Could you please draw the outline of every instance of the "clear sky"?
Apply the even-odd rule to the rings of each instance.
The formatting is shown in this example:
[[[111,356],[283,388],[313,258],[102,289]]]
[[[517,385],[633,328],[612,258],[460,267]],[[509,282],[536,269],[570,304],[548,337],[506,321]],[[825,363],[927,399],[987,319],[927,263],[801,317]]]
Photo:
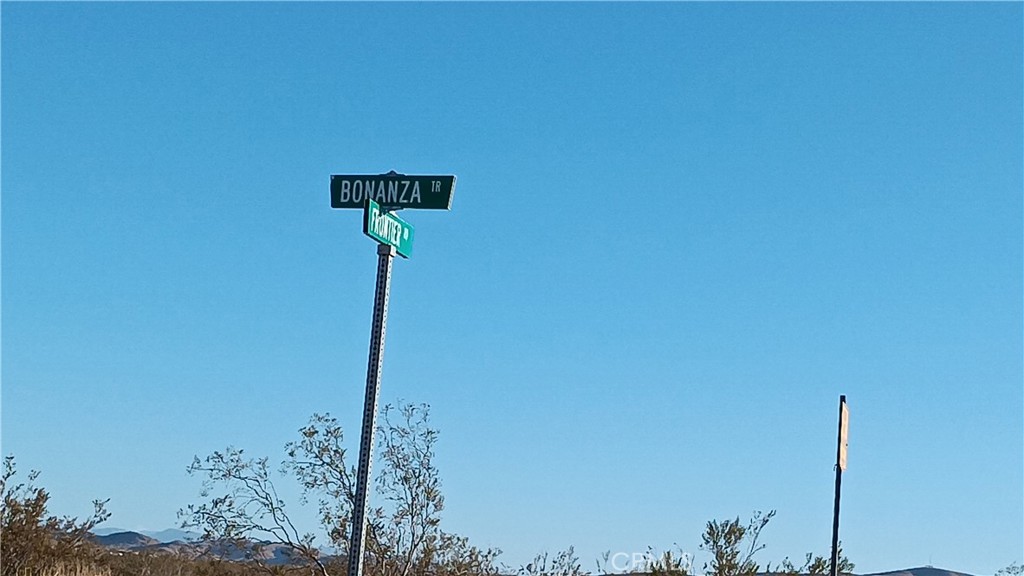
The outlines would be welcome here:
[[[231,444],[277,461],[311,413],[328,411],[340,419],[357,449],[376,256],[356,211],[329,209],[331,173],[456,174],[453,210],[403,213],[417,227],[414,258],[396,261],[381,400],[431,403],[447,505],[443,526],[500,549],[508,565],[574,544],[587,569],[603,551],[696,550],[705,521],[776,508],[761,561],[826,552],[830,541],[837,396],[847,394],[851,413],[849,468],[844,476],[841,538],[859,573],[925,565],[987,575],[1024,557],[1024,436],[1022,390],[1023,3],[774,3],[480,4],[2,3],[2,449],[25,469],[39,469],[56,513],[85,515],[93,498],[110,498],[111,526],[142,530],[173,527],[179,507],[198,501],[199,481],[184,474],[191,458]],[[294,511],[306,528],[315,528],[314,511]]]

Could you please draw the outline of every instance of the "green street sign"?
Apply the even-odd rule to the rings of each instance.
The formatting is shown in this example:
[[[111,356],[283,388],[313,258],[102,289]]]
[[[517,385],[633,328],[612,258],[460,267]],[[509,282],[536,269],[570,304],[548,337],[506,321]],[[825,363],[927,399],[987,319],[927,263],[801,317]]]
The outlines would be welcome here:
[[[400,256],[407,258],[411,255],[413,244],[414,229],[412,225],[400,218],[392,212],[385,211],[378,203],[372,200],[366,200],[364,208],[363,230],[365,234],[383,244],[393,246]]]
[[[374,201],[379,205],[389,209],[403,208],[449,210],[455,185],[455,175],[401,175],[393,171],[383,175],[332,175],[330,186],[331,208],[363,208],[366,200]]]

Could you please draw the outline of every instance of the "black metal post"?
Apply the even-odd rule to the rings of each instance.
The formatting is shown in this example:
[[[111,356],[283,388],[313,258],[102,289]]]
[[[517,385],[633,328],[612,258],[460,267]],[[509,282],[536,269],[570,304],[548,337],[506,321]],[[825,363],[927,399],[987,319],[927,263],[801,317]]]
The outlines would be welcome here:
[[[348,556],[348,576],[362,576],[365,541],[366,512],[368,504],[368,485],[372,463],[377,407],[385,341],[392,263],[395,251],[392,246],[381,244],[378,247],[378,263],[366,384],[359,459],[358,463],[355,502],[352,513],[351,534]]]
[[[837,451],[835,469],[835,487],[831,551],[830,576],[837,576],[839,533],[839,526],[840,504],[842,472],[845,465],[844,456],[843,452],[845,447],[843,445],[844,440],[843,434],[845,411],[846,395],[840,395],[839,422],[837,438]]]

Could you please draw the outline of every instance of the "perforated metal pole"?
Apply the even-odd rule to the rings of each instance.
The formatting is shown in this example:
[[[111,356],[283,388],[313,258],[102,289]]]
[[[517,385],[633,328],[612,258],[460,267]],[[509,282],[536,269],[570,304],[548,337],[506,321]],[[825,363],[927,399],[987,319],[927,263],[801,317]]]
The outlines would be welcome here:
[[[379,388],[384,350],[392,263],[396,251],[392,246],[380,244],[378,248],[378,264],[368,364],[355,499],[352,515],[350,544],[348,554],[348,576],[362,576],[365,541],[366,512],[368,505],[368,485],[371,471]]]

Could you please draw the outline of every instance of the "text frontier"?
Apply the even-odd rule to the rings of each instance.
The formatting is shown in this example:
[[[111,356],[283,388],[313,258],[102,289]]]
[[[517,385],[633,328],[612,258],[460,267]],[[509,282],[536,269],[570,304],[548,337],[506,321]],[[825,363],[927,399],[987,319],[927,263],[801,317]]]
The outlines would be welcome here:
[[[369,226],[371,227],[371,232],[379,236],[386,238],[389,243],[396,246],[409,239],[409,229],[393,218],[389,217],[387,212],[383,212],[375,205],[370,206]]]

